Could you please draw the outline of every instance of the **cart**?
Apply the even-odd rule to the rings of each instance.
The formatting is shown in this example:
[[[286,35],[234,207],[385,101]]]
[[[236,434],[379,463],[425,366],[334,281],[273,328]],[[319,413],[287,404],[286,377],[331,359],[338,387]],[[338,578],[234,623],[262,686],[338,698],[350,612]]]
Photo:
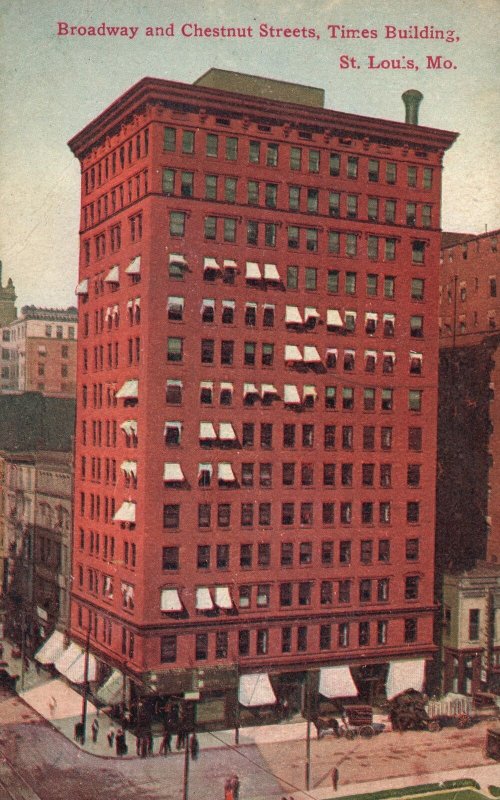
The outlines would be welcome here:
[[[491,728],[487,729],[486,746],[486,753],[487,757],[491,758],[497,761],[500,761],[500,727],[495,728]]]
[[[427,729],[431,732],[439,732],[443,726],[454,725],[461,730],[471,726],[473,722],[473,706],[471,698],[467,696],[453,693],[450,693],[441,698],[429,700],[425,707],[428,716]]]
[[[373,712],[371,706],[365,705],[353,705],[346,706],[340,718],[330,715],[319,715],[313,720],[317,730],[318,740],[329,732],[337,737],[344,737],[351,740],[357,737],[358,735],[364,738],[370,738],[383,730],[384,725],[378,725],[373,722]]]

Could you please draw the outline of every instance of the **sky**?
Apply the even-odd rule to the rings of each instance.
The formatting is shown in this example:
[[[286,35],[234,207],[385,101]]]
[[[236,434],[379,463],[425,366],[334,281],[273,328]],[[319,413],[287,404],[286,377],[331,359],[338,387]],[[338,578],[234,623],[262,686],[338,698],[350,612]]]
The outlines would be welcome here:
[[[345,112],[404,121],[402,92],[413,87],[424,93],[419,124],[459,132],[461,136],[445,157],[442,229],[478,233],[500,227],[500,99],[500,0],[311,0],[115,0],[37,0],[0,0],[1,135],[0,140],[0,258],[3,263],[3,280],[13,277],[20,306],[31,303],[54,308],[74,304],[77,279],[80,181],[78,164],[66,142],[122,93],[145,75],[190,83],[212,66],[325,88],[325,107]],[[104,25],[139,28],[133,37],[62,35],[65,26],[90,27]],[[192,31],[194,22],[202,29],[228,26],[252,29],[253,37],[239,38],[182,35]],[[147,26],[167,28],[173,22],[174,36],[146,36]],[[299,29],[299,37],[269,36],[270,27]],[[407,30],[413,38],[386,38],[386,26]],[[341,27],[368,31],[363,38],[341,38]],[[428,36],[437,30],[452,31],[453,42]],[[428,57],[441,56],[441,68],[427,68]],[[314,34],[302,36],[302,28]],[[408,69],[412,61],[419,69]]]

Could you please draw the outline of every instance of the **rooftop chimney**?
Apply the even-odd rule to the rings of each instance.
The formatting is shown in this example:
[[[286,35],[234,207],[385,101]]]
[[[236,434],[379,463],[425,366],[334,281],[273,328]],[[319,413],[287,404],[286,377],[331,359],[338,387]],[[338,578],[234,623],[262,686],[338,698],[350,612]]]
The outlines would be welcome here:
[[[417,125],[418,123],[418,114],[419,106],[423,98],[423,94],[417,90],[412,89],[405,91],[402,95],[402,99],[405,105],[405,123]]]

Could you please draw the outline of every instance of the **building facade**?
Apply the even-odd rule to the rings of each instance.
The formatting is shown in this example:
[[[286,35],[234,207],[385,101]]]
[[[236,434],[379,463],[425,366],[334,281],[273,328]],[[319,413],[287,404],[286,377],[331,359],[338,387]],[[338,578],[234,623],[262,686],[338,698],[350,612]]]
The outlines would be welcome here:
[[[15,302],[17,298],[12,278],[8,279],[6,286],[3,286],[2,279],[2,272],[3,266],[0,260],[0,328],[11,323],[17,316],[17,310],[15,306]]]
[[[243,75],[236,95],[213,86],[214,74],[191,85],[146,78],[135,85],[69,142],[82,170],[78,374],[71,636],[82,646],[88,633],[92,652],[103,664],[131,678],[131,695],[198,696],[198,724],[223,725],[249,714],[250,707],[276,701],[299,708],[308,674],[322,695],[355,694],[369,699],[390,670],[394,689],[400,665],[412,664],[421,687],[424,662],[433,655],[433,577],[438,346],[438,278],[442,160],[456,134],[323,109],[317,91],[296,103],[288,102],[288,84],[273,83],[273,100],[248,95]],[[324,688],[332,675],[343,676],[343,688]]]
[[[2,391],[39,391],[54,397],[70,397],[75,395],[76,387],[76,356],[77,312],[76,308],[70,307],[66,309],[49,309],[32,306],[23,306],[20,317],[2,328],[1,377],[0,387]]]

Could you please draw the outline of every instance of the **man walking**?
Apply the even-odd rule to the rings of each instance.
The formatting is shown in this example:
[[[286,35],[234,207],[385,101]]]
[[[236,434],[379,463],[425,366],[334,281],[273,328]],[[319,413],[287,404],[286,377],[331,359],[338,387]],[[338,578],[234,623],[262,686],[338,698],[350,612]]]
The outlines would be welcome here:
[[[93,743],[97,743],[97,739],[99,730],[99,723],[96,717],[94,719],[91,726],[92,739]]]
[[[335,766],[332,770],[331,774],[332,780],[332,786],[334,791],[337,791],[338,787],[339,779],[339,771],[337,767]]]

